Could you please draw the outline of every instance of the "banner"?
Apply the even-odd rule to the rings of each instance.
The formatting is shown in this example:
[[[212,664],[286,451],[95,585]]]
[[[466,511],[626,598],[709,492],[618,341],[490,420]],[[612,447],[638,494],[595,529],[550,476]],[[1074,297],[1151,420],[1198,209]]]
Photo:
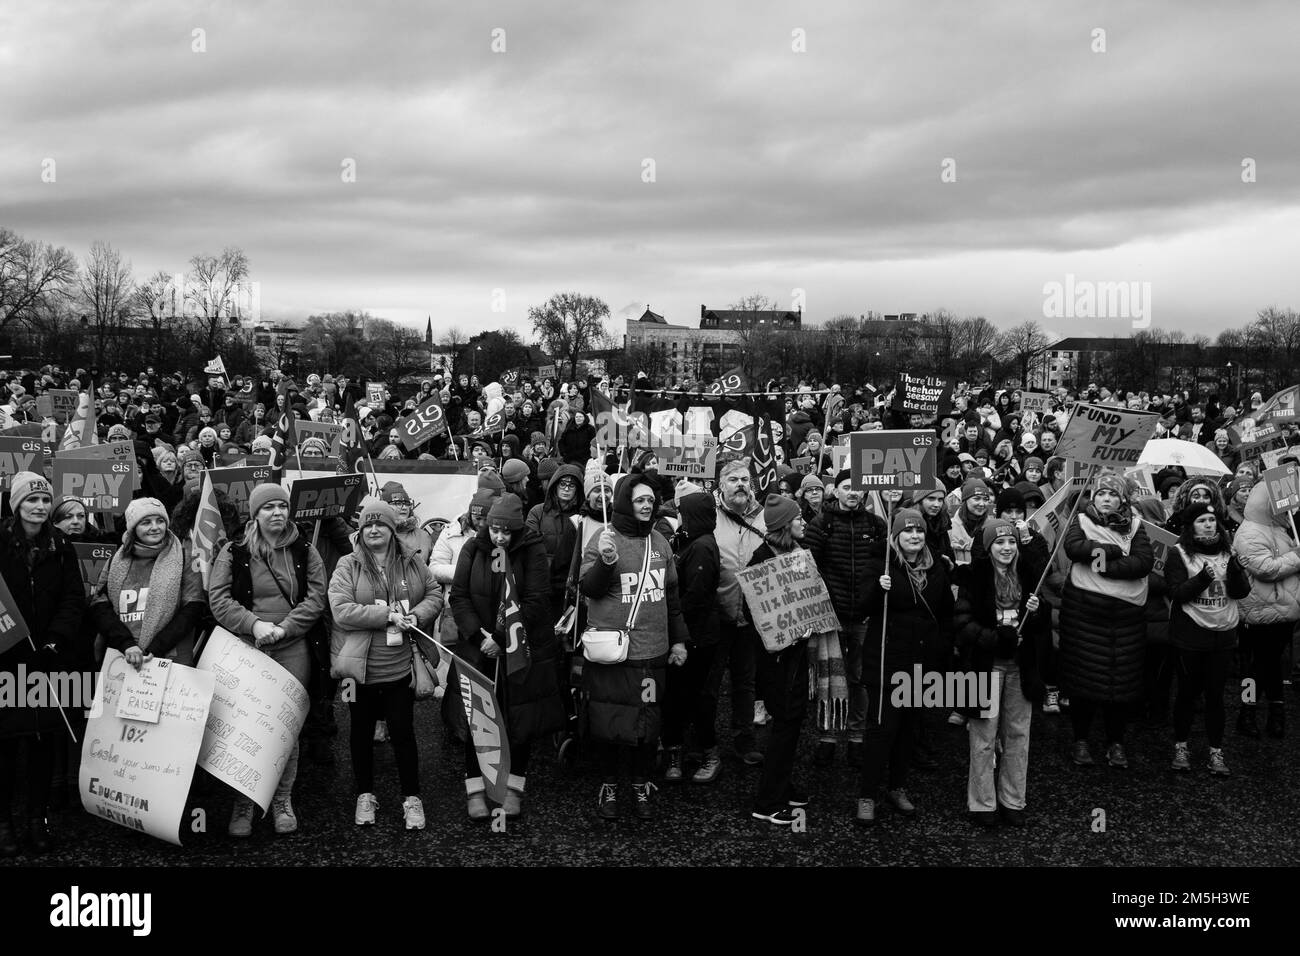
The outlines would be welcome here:
[[[0,436],[0,492],[7,494],[9,490],[12,476],[22,471],[29,471],[45,475],[45,459],[43,442],[36,438]]]
[[[1126,410],[1083,403],[1078,403],[1058,443],[1055,455],[1077,461],[1083,464],[1122,469],[1136,464],[1147,441],[1151,438],[1160,419],[1157,413]]]
[[[936,481],[938,439],[933,430],[879,430],[865,433],[855,432],[849,435],[849,465],[852,476],[853,487],[860,489],[888,490],[893,489],[904,490]]]
[[[904,371],[899,371],[897,377],[897,385],[894,395],[893,408],[911,414],[922,414],[929,420],[937,420],[951,411],[951,397],[955,382],[954,377],[944,376],[916,376]]]
[[[513,388],[517,386],[520,380],[520,372],[516,367],[502,372],[499,382],[504,388]]]
[[[502,570],[502,587],[495,627],[497,631],[505,634],[507,639],[506,656],[506,678],[513,681],[518,672],[526,674],[531,660],[531,651],[528,640],[526,625],[523,618],[518,596],[518,587],[506,548],[497,547],[493,549],[492,562],[493,571]]]
[[[56,500],[63,497],[79,499],[88,511],[108,512],[117,515],[123,514],[137,486],[137,464],[133,456],[129,461],[96,459],[81,459],[57,453],[53,463],[53,484]]]
[[[1020,409],[1022,413],[1032,412],[1040,414],[1045,414],[1051,411],[1051,397],[1049,393],[1043,392],[1021,391]]]
[[[207,363],[204,369],[204,373],[210,375],[226,376],[226,370],[222,357],[219,355]]]
[[[1279,425],[1273,423],[1255,427],[1250,441],[1240,444],[1240,461],[1251,461],[1262,460],[1267,452],[1287,448],[1287,437]]]
[[[823,581],[809,552],[803,549],[797,549],[737,571],[736,576],[757,630],[768,652],[776,652],[808,634],[839,631],[840,623]]]
[[[241,521],[246,521],[250,518],[249,509],[249,497],[253,488],[257,485],[271,480],[271,470],[269,466],[255,466],[251,467],[234,467],[209,469],[207,474],[215,491],[223,492],[231,504],[235,507]]]
[[[290,514],[293,521],[315,520],[320,521],[335,517],[350,519],[356,515],[361,500],[365,495],[367,487],[366,475],[357,473],[298,479],[290,487]]]
[[[0,654],[4,653],[21,642],[28,639],[30,632],[3,577],[0,575]]]
[[[316,437],[322,439],[327,447],[329,456],[339,457],[344,425],[325,422],[315,422],[308,419],[295,422],[295,429],[300,448],[302,442],[309,437]]]
[[[439,403],[439,396],[431,396],[416,407],[412,414],[397,423],[402,444],[408,451],[414,449],[435,437],[447,431],[447,425],[443,410]]]
[[[1257,409],[1253,414],[1245,417],[1253,417],[1257,426],[1272,422],[1293,422],[1297,420],[1297,399],[1300,394],[1300,385],[1285,388],[1276,393],[1266,402]]]
[[[741,369],[737,367],[725,373],[708,385],[705,389],[705,394],[712,395],[726,395],[743,393],[749,391],[748,382]]]
[[[710,434],[692,434],[683,436],[680,443],[651,445],[659,463],[658,473],[666,476],[712,478],[717,474],[717,459],[718,439]]]
[[[1070,495],[1074,492],[1080,491],[1087,486],[1088,479],[1076,476],[1051,494],[1041,506],[1026,521],[1046,540],[1049,551],[1055,548],[1057,539],[1064,534],[1065,529],[1064,524],[1071,510],[1072,505]]]
[[[1154,556],[1153,573],[1163,575],[1169,551],[1178,542],[1178,536],[1144,519],[1140,520],[1145,529],[1152,546]]]
[[[79,399],[74,415],[66,427],[59,441],[60,450],[91,446],[98,443],[95,424],[96,418],[93,398],[88,391],[79,394]],[[56,426],[57,422],[50,425]]]
[[[119,651],[107,648],[82,746],[79,786],[82,804],[88,813],[179,846],[185,808],[213,696],[214,683],[212,674],[169,662],[163,672],[168,674],[156,723],[146,723],[117,716],[125,679],[133,670]]]
[[[1300,507],[1300,469],[1294,464],[1289,463],[1263,472],[1261,479],[1266,485],[1271,513],[1275,516],[1283,515]]]
[[[211,570],[220,547],[226,538],[224,524],[215,495],[211,479],[211,472],[204,471],[198,509],[190,534],[193,569],[200,575],[205,593],[209,588]]]
[[[306,689],[287,670],[264,653],[219,626],[214,629],[203,650],[197,669],[209,673],[215,684],[198,762],[207,772],[267,810],[286,763],[301,730],[309,705]]]
[[[76,554],[86,588],[87,600],[91,599],[94,589],[97,585],[103,570],[117,549],[117,545],[102,543],[89,543],[73,542],[72,546]]]
[[[1131,479],[1137,485],[1137,490],[1131,494],[1134,499],[1149,498],[1157,498],[1158,494],[1154,486],[1152,472],[1146,467],[1130,468],[1124,472],[1124,477]]]

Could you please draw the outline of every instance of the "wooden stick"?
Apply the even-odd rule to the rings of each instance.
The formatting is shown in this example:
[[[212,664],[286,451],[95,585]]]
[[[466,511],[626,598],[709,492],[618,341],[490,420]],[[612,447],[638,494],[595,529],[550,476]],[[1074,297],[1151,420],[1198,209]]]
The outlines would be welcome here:
[[[1053,565],[1056,555],[1071,524],[1078,510],[1079,505],[1082,500],[1085,489],[1081,488],[1076,494],[1076,499],[1068,517],[1063,526],[1051,551],[1046,565],[1039,580],[1030,596],[1037,595]],[[1027,619],[1022,618],[1015,633],[1019,636]]]

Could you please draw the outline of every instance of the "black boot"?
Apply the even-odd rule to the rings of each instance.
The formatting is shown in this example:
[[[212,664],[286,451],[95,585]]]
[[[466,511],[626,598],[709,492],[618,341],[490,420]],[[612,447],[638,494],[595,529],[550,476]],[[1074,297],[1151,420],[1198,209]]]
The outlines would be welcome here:
[[[1283,738],[1285,734],[1285,703],[1281,701],[1270,701],[1269,710],[1266,726],[1266,733],[1273,738]]]
[[[51,841],[46,826],[46,822],[43,814],[32,817],[29,823],[28,838],[29,846],[34,854],[39,855],[48,852],[51,848]]]
[[[0,819],[0,858],[11,858],[19,855],[20,850],[12,823],[9,818]]]
[[[1261,734],[1257,721],[1257,704],[1243,704],[1239,714],[1236,730],[1238,735],[1254,739],[1259,739]]]

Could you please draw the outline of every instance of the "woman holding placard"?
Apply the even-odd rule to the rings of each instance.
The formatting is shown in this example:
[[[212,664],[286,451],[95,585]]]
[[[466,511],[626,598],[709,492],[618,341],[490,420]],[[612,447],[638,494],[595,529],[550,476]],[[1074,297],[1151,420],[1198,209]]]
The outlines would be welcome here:
[[[216,558],[210,575],[209,604],[217,623],[270,656],[306,688],[311,664],[307,635],[323,614],[326,598],[325,566],[317,551],[289,519],[289,497],[282,485],[268,482],[256,485],[249,496],[249,519],[241,541],[225,544]],[[283,835],[297,831],[297,819],[290,800],[297,773],[300,746],[295,741],[272,800],[276,832]],[[251,835],[255,804],[243,795],[237,796],[228,831],[231,836],[243,838]]]

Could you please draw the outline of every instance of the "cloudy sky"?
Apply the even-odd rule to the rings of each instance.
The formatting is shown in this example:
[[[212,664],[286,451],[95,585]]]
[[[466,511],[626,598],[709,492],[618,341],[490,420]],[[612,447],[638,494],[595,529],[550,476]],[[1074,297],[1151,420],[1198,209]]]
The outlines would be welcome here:
[[[0,7],[0,224],[85,254],[92,240],[107,239],[132,260],[137,275],[183,270],[188,256],[238,244],[250,257],[266,316],[290,319],[349,307],[420,325],[527,329],[526,309],[560,290],[600,295],[618,318],[650,305],[673,322],[695,324],[701,303],[717,308],[757,291],[785,305],[802,289],[811,322],[842,313],[951,310],[1008,325],[1034,317],[1058,334],[1128,334],[1128,318],[1044,319],[1044,284],[1057,280],[1150,282],[1153,325],[1214,334],[1270,304],[1300,308],[1300,96],[1300,63],[1294,53],[1300,10],[1294,4],[897,2],[419,3],[324,4],[302,0],[125,0],[121,3],[11,0]],[[1257,182],[1242,183],[1243,159],[1254,159]],[[45,160],[55,160],[56,182],[41,182]],[[505,312],[493,312],[493,290],[504,290]],[[344,161],[355,161],[356,182],[343,182]]]

